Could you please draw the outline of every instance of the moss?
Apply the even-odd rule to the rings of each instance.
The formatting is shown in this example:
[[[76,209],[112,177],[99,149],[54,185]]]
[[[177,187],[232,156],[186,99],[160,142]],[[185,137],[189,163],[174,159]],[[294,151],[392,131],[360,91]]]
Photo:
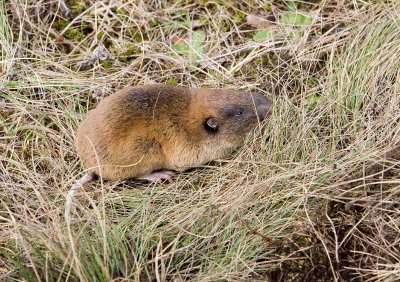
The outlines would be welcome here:
[[[72,26],[67,29],[63,34],[64,37],[70,40],[77,42],[81,41],[89,34],[94,30],[90,24],[83,24],[80,26]],[[56,30],[60,32],[64,30],[71,22],[70,20],[63,20],[59,19],[61,20],[56,20],[53,25]]]
[[[271,4],[267,2],[267,3],[264,4],[263,8],[265,12],[270,12],[271,10]]]
[[[116,45],[113,39],[111,38],[105,38],[107,39],[103,40],[103,37],[101,37],[97,40],[102,41],[103,41],[105,47],[109,50],[111,51],[112,50],[119,51],[119,49],[117,49]]]
[[[65,29],[71,21],[69,20],[64,20],[60,19],[55,21],[53,26],[57,31],[61,31]]]
[[[201,24],[205,26],[209,26],[211,25],[211,21],[210,18],[204,16],[200,16],[200,20]]]
[[[151,27],[155,27],[160,25],[159,21],[153,17],[150,17],[148,21],[149,26]]]
[[[175,78],[173,77],[171,77],[167,79],[166,84],[170,86],[176,86],[177,84],[177,82]]]
[[[145,40],[147,40],[146,35],[138,31],[137,27],[134,27],[126,30],[127,34],[129,37],[131,42],[135,42],[140,43],[144,41]]]
[[[141,53],[141,50],[140,50],[135,47],[131,45],[129,46],[128,46],[124,52],[120,53],[118,59],[123,62],[128,62],[135,58],[136,56],[137,55]]]
[[[229,27],[228,27],[223,23],[221,26],[221,31],[224,32],[224,33],[229,31]]]
[[[70,9],[72,14],[80,14],[84,12],[87,8],[85,1],[79,0],[67,0],[66,3],[67,5]]]
[[[80,42],[81,41],[86,37],[84,33],[79,30],[79,29],[75,27],[71,27],[64,33],[64,37],[68,39],[76,42]]]
[[[306,247],[310,246],[312,242],[311,241],[310,237],[308,236],[303,235],[299,235],[295,240],[296,244],[300,247]]]
[[[117,9],[119,8],[115,6],[111,8],[112,13],[116,14],[117,16],[119,13],[120,9]]]
[[[239,10],[235,10],[234,18],[234,22],[237,24],[241,24],[245,22],[246,18],[246,14],[243,12]]]
[[[97,35],[98,36],[96,36],[98,40],[104,39],[103,38],[105,34],[104,31],[100,31]]]
[[[104,69],[110,69],[112,66],[112,62],[107,60],[103,61],[102,60],[101,65],[102,65]]]
[[[207,6],[208,3],[209,5],[209,1],[205,0],[199,0],[199,2],[198,2],[200,6],[204,6],[202,7]]]
[[[80,28],[81,28],[82,33],[86,35],[91,34],[89,33],[93,32],[93,28],[91,24],[87,23],[86,24],[82,24]]]

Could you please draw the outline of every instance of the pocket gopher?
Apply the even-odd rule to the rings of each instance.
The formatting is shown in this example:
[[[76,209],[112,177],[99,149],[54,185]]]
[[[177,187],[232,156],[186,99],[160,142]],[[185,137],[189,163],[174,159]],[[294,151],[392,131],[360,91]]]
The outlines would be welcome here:
[[[163,180],[170,180],[174,171],[183,171],[191,167],[195,167],[225,156],[242,144],[248,134],[256,125],[271,113],[271,102],[265,97],[257,93],[249,93],[232,90],[175,87],[163,85],[149,85],[125,88],[103,99],[95,109],[91,110],[86,118],[79,127],[76,138],[76,146],[78,155],[85,167],[95,174],[109,180],[120,180],[132,178],[136,178],[159,182]]]

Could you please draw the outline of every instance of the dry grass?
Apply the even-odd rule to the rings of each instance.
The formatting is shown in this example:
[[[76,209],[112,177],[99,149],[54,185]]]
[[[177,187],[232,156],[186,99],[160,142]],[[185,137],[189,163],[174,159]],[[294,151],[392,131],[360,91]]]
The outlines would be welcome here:
[[[275,281],[351,280],[391,281],[400,279],[400,165],[400,6],[394,1],[274,1],[274,5],[266,5],[267,1],[149,1],[114,1],[70,0],[65,2],[69,15],[62,1],[33,1],[11,0],[0,4],[0,280],[14,281],[53,280],[89,281],[130,280],[182,281],[270,280]],[[88,188],[77,193],[70,224],[66,224],[63,214],[65,194],[83,173],[75,154],[74,137],[77,125],[98,99],[125,85],[164,83],[191,86],[206,86],[258,90],[274,100],[275,107],[265,135],[255,132],[245,145],[229,159],[180,175],[173,184],[149,185],[134,181],[118,182],[93,182]],[[263,24],[276,33],[264,41],[253,40],[255,28],[246,24],[246,15],[258,15],[271,21]],[[278,21],[288,10],[293,9],[293,2],[312,22],[304,26],[284,25]],[[195,47],[195,31],[204,31],[205,38],[200,47]],[[188,52],[180,52],[173,44],[190,41]]]

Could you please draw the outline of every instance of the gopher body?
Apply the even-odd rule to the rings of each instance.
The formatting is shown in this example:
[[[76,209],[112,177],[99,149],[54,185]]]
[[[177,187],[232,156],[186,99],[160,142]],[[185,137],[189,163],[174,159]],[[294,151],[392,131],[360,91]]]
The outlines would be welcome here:
[[[149,177],[154,171],[161,170],[183,171],[191,167],[195,167],[216,159],[224,157],[244,142],[247,135],[258,123],[268,116],[271,110],[271,103],[267,98],[257,93],[253,94],[232,90],[174,87],[163,85],[151,85],[125,88],[103,99],[96,108],[90,111],[86,118],[80,125],[77,132],[76,143],[77,153],[83,164],[89,171],[109,180],[119,180],[143,177],[150,180],[160,180]]]

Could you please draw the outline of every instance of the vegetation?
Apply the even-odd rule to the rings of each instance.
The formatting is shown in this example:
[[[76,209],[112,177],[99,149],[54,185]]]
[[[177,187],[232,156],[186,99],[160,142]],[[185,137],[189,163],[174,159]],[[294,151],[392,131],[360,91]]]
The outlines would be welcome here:
[[[211,1],[177,0],[157,1],[119,0],[105,1],[83,0],[51,1],[13,0],[0,3],[0,281],[126,281],[233,281],[320,281],[343,280],[393,281],[400,279],[400,8],[398,0],[246,1],[215,0]],[[274,110],[264,132],[256,130],[243,147],[229,158],[179,175],[173,183],[149,184],[133,180],[121,182],[96,181],[76,193],[70,223],[63,216],[66,192],[84,173],[75,153],[74,140],[77,125],[102,97],[126,85],[163,83],[196,87],[202,86],[260,91],[274,101]]]

